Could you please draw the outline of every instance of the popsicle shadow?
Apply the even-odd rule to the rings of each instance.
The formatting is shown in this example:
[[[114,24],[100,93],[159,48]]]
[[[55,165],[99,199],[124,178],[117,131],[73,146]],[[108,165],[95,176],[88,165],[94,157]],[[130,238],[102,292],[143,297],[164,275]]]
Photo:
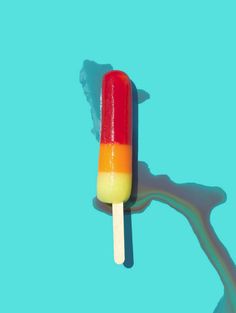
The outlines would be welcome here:
[[[133,138],[132,145],[133,143],[132,166],[133,167],[132,172],[133,177],[132,180],[132,186],[131,199],[130,204],[134,204],[137,198],[138,182],[138,95],[137,88],[132,80],[132,94],[133,116]],[[134,264],[134,259],[133,246],[132,225],[131,208],[128,206],[125,211],[124,220],[125,242],[125,258],[124,267],[131,268]]]

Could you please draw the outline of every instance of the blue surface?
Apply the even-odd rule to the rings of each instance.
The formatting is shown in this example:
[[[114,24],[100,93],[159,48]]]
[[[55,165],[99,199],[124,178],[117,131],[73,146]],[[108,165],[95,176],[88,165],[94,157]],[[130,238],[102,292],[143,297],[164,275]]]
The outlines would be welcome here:
[[[105,1],[82,3],[78,1],[5,2],[0,4],[1,49],[0,136],[0,252],[0,289],[1,296],[0,311],[4,313],[69,312],[152,312],[212,313],[223,293],[223,288],[218,276],[201,249],[189,225],[182,216],[164,204],[153,203],[144,213],[132,216],[134,253],[134,265],[131,270],[113,263],[111,218],[93,208],[92,202],[96,189],[97,162],[98,144],[90,131],[92,124],[89,106],[79,83],[79,72],[85,59],[91,59],[101,63],[110,63],[116,68],[127,72],[138,87],[150,92],[151,99],[140,105],[139,116],[139,159],[148,163],[153,173],[167,174],[176,182],[195,182],[211,186],[216,185],[224,189],[228,196],[227,202],[214,210],[212,220],[215,230],[235,261],[236,257],[235,235],[236,201],[235,185],[236,169],[235,128],[236,80],[235,1],[182,1],[144,1],[140,3],[121,1],[115,3]]]

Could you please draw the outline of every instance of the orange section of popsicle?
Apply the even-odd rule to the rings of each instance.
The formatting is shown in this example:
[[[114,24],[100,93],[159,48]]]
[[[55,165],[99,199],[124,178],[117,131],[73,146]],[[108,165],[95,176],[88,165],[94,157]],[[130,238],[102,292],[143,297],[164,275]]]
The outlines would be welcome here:
[[[119,144],[100,144],[100,149],[99,160],[98,171],[101,172],[116,172],[131,173],[132,171],[132,147],[131,145]]]

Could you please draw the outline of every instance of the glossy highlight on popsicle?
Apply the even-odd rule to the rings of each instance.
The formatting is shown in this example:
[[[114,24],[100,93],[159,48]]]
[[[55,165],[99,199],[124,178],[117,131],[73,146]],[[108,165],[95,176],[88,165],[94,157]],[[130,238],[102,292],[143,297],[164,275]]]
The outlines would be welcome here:
[[[128,76],[124,72],[116,70],[113,70],[104,75],[102,86],[102,94],[101,137],[101,143],[116,143],[130,145],[132,144],[132,88],[130,80]]]
[[[118,203],[127,201],[130,197],[132,184],[132,87],[130,79],[123,71],[113,70],[104,75],[102,83],[101,112],[101,126],[100,147],[98,167],[97,190],[97,196],[100,201],[107,203]]]

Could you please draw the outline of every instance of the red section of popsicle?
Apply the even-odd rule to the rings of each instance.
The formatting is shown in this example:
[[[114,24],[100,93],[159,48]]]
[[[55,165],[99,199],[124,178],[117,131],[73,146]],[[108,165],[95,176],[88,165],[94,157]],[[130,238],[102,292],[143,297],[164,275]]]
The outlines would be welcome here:
[[[102,97],[101,136],[100,143],[114,143],[125,144],[132,145],[132,88],[131,83],[128,76],[122,71],[115,70],[107,73],[104,76],[102,84]]]

